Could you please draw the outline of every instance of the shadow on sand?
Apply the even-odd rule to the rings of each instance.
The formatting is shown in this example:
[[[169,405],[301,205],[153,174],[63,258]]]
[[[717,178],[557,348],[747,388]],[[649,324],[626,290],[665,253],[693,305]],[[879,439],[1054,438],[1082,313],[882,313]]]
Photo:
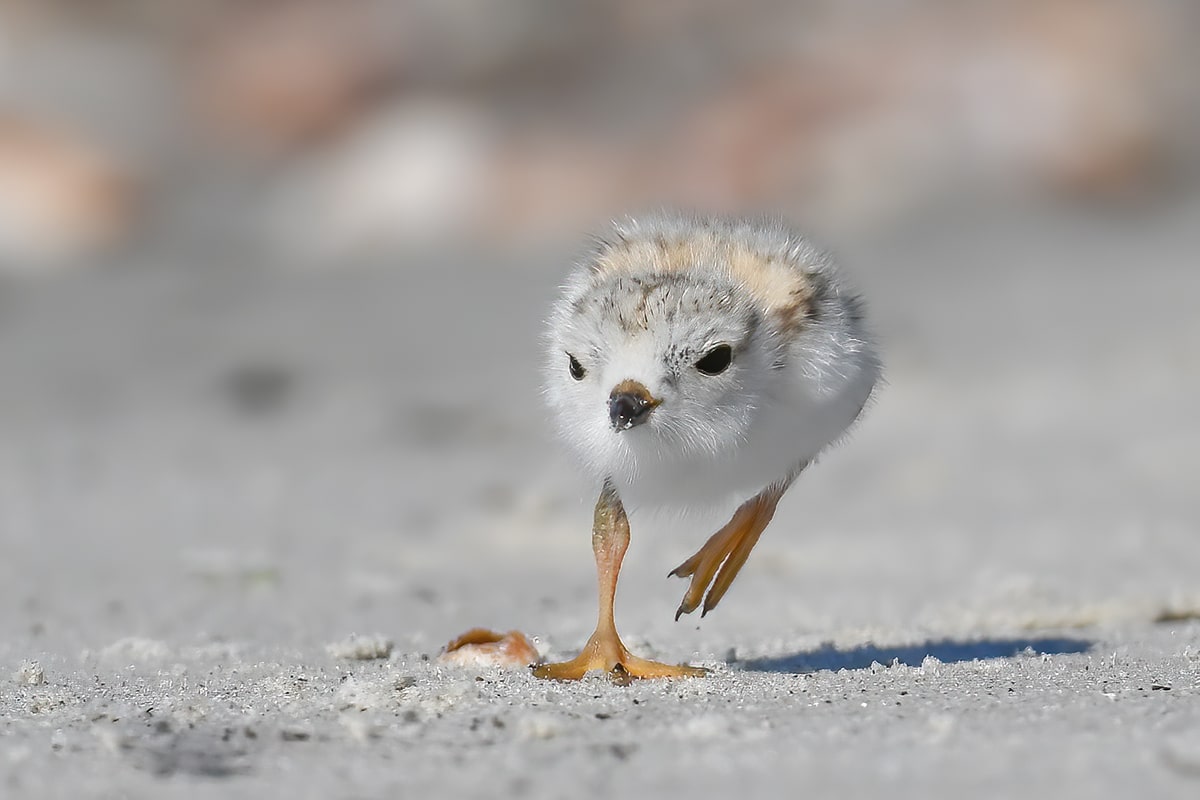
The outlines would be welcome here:
[[[1070,654],[1087,652],[1095,643],[1082,639],[1059,637],[1039,638],[1020,638],[986,639],[972,641],[946,640],[927,641],[921,644],[890,647],[880,647],[869,644],[844,650],[827,643],[817,649],[784,656],[744,660],[736,665],[742,669],[752,671],[791,673],[807,673],[825,670],[864,669],[876,662],[889,666],[895,661],[907,666],[920,666],[926,657],[933,657],[944,663],[963,662],[986,659],[1009,658],[1023,653],[1044,654]]]

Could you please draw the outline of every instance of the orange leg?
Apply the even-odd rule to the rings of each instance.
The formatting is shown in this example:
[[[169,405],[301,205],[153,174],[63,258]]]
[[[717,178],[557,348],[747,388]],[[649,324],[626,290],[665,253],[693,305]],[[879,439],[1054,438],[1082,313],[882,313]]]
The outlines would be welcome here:
[[[677,621],[682,614],[693,612],[703,599],[702,617],[717,606],[744,564],[763,531],[771,521],[778,503],[795,477],[791,477],[769,487],[740,506],[727,524],[714,534],[695,554],[669,573],[669,576],[691,577],[691,581],[675,616]]]
[[[635,678],[671,678],[704,676],[705,669],[681,665],[670,665],[640,658],[631,654],[622,643],[616,631],[614,616],[614,601],[618,575],[630,538],[628,520],[622,504],[614,488],[607,482],[596,503],[592,541],[597,566],[599,589],[599,614],[596,628],[579,655],[571,661],[535,666],[533,672],[536,677],[560,680],[579,680],[592,671],[603,671],[615,680],[623,682]]]

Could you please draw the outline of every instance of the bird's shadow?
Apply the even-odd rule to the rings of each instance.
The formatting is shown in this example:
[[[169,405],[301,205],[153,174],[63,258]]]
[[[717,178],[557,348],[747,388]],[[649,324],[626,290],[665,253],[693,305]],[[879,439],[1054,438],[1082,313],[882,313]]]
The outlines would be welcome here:
[[[974,640],[929,640],[920,644],[889,647],[868,644],[841,650],[829,642],[816,649],[782,656],[751,659],[737,662],[736,667],[750,671],[802,674],[826,670],[865,669],[876,663],[890,665],[895,662],[908,666],[920,666],[928,656],[945,663],[1007,658],[1023,654],[1073,654],[1087,652],[1096,643],[1084,639],[1065,637],[1042,637],[1038,638],[1001,638]]]

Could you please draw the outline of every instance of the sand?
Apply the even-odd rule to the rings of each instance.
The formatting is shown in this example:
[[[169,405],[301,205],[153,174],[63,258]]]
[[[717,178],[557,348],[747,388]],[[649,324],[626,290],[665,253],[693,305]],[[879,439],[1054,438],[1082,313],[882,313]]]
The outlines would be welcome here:
[[[616,606],[627,643],[648,656],[709,666],[707,679],[615,686],[599,678],[576,684],[541,683],[522,671],[442,666],[435,659],[443,643],[475,625],[525,631],[546,657],[569,656],[588,636],[596,613],[588,530],[593,492],[547,432],[538,394],[537,334],[563,265],[558,249],[502,260],[448,253],[314,271],[173,253],[149,254],[119,268],[6,285],[0,304],[0,795],[7,797],[401,797],[728,796],[1195,797],[1200,788],[1200,343],[1197,206],[1191,201],[1123,222],[1030,209],[983,216],[947,216],[836,246],[869,297],[888,362],[889,383],[853,437],[802,478],[721,607],[706,618],[671,619],[685,584],[665,577],[721,520],[632,516],[633,539]]]

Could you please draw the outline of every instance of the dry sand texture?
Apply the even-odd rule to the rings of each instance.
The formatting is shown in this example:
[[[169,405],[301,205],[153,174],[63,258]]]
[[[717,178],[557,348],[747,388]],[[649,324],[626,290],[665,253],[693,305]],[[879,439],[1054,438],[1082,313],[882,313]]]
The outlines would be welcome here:
[[[555,253],[503,264],[463,255],[324,274],[249,270],[241,263],[189,263],[173,252],[150,264],[6,286],[0,304],[0,789],[2,797],[385,797],[726,796],[1195,797],[1200,790],[1200,417],[1199,210],[1194,204],[1160,208],[1134,224],[1039,213],[947,214],[838,249],[867,293],[886,349],[890,383],[853,438],[802,479],[721,608],[706,619],[671,620],[684,585],[663,575],[709,533],[714,520],[633,519],[634,540],[618,598],[618,621],[629,642],[651,655],[712,666],[710,679],[668,684],[541,684],[525,673],[449,668],[432,660],[445,640],[475,625],[525,630],[548,656],[569,655],[590,632],[595,606],[587,528],[592,494],[549,438],[537,390],[537,333],[564,265]]]

